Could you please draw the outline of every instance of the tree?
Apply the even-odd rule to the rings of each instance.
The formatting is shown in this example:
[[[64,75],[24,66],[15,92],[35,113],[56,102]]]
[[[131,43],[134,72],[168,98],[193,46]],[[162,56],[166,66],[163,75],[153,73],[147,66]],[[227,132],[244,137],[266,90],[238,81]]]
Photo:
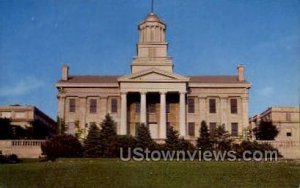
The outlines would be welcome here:
[[[89,130],[87,137],[84,142],[84,156],[87,157],[100,157],[100,147],[99,149],[100,141],[99,135],[100,130],[99,129],[96,125],[97,124],[92,124]]]
[[[0,139],[12,139],[13,137],[13,133],[11,125],[11,123],[10,119],[4,118],[0,118]]]
[[[202,120],[201,125],[199,132],[199,138],[197,140],[197,147],[204,151],[206,150],[210,150],[212,149],[212,145],[211,136],[208,130],[208,129],[207,125],[205,121],[203,121]]]
[[[142,148],[144,149],[149,148],[147,149],[151,150],[155,149],[156,144],[155,143],[151,137],[149,129],[149,127],[142,123],[142,124],[139,125],[137,129],[137,134],[136,138],[137,142],[137,146]]]
[[[81,144],[78,140],[78,139],[71,135],[59,135],[49,140],[42,144],[41,149],[42,149],[42,153],[47,156],[47,159],[54,161],[58,158],[61,157],[68,158],[81,157],[82,155],[83,149]]]
[[[117,137],[116,128],[116,124],[112,118],[108,113],[105,117],[105,118],[101,124],[101,129],[99,133],[99,143],[100,155],[103,157],[116,157],[117,143]]]
[[[47,127],[45,124],[38,120],[33,120],[35,121],[31,122],[32,128],[32,138],[35,139],[46,139],[44,138],[50,137],[51,133],[51,128]]]
[[[172,126],[168,126],[167,129],[167,137],[165,143],[166,149],[169,150],[178,150],[180,146],[180,143],[178,131],[174,130]]]
[[[232,141],[230,137],[230,134],[225,129],[225,125],[220,125],[222,126],[218,126],[212,135],[212,139],[214,144],[214,148],[218,150],[224,151],[225,150],[229,150],[231,149],[231,145]]]
[[[276,136],[277,136],[279,132],[276,126],[274,125],[273,125],[272,121],[261,121],[258,126],[253,129],[254,134],[257,140],[274,140]]]

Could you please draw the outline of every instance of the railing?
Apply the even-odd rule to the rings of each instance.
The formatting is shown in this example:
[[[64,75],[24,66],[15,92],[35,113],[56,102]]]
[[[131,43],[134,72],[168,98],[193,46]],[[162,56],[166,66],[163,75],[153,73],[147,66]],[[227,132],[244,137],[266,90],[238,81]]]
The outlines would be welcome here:
[[[11,140],[11,146],[41,146],[42,144],[43,142],[44,144],[45,140]]]

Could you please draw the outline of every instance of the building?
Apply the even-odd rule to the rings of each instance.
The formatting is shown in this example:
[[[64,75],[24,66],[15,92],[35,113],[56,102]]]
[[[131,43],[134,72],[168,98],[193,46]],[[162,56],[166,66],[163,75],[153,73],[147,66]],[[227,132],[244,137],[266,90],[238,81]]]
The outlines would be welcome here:
[[[94,123],[99,124],[103,119],[106,113],[109,113],[117,123],[117,133],[121,135],[135,135],[137,125],[144,123],[148,125],[152,136],[157,141],[166,139],[166,126],[172,126],[179,131],[179,134],[187,139],[193,139],[198,136],[201,121],[206,121],[210,129],[214,129],[219,125],[224,125],[233,137],[241,137],[243,133],[243,129],[248,126],[248,90],[252,85],[245,80],[244,73],[244,65],[237,65],[237,75],[219,76],[194,76],[180,75],[173,72],[174,65],[171,57],[167,54],[168,44],[165,38],[166,32],[166,24],[155,14],[152,12],[138,25],[139,35],[139,40],[137,46],[137,54],[133,59],[131,65],[131,73],[123,76],[113,76],[70,75],[68,66],[63,64],[62,71],[62,78],[56,84],[58,91],[58,117],[64,120],[67,127],[67,132],[74,135],[79,129],[83,131],[82,137],[85,137],[89,126]]]
[[[39,130],[43,130],[48,131],[47,135],[54,135],[56,132],[56,122],[36,107],[34,106],[30,106],[12,105],[10,106],[0,106],[0,118],[5,119],[3,118],[10,119],[11,123],[15,127],[20,127],[25,130],[27,130],[25,135],[23,133],[21,137],[33,136],[30,133],[33,127],[33,124],[35,121],[37,126],[41,126]],[[16,131],[20,129],[14,130],[15,135],[16,134],[15,130]]]
[[[272,121],[274,125],[278,128],[279,132],[279,133],[275,139],[275,141],[295,141],[300,142],[300,109],[295,107],[271,107],[258,115],[256,115],[250,118],[250,124],[253,128],[257,125],[262,121]]]

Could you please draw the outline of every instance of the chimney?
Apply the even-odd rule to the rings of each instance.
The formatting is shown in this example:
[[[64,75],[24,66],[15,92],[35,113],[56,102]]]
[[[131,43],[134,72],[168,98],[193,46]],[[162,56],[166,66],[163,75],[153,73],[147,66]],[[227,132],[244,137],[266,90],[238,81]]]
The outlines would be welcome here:
[[[245,80],[244,75],[244,65],[240,64],[237,66],[238,74],[238,81],[244,81]]]
[[[67,66],[65,63],[62,67],[62,80],[68,80],[69,70],[68,64]]]

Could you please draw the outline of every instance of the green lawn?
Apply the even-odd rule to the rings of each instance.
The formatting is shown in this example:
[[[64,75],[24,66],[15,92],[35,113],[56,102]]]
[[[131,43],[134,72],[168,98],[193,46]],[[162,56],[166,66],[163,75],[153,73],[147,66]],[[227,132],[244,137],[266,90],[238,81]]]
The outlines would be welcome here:
[[[71,187],[156,187],[252,187],[300,187],[300,164],[279,162],[275,163],[251,162],[167,162],[163,161],[155,162],[122,162],[116,159],[62,159],[55,162],[29,162],[13,165],[0,165],[0,188],[11,187]]]

